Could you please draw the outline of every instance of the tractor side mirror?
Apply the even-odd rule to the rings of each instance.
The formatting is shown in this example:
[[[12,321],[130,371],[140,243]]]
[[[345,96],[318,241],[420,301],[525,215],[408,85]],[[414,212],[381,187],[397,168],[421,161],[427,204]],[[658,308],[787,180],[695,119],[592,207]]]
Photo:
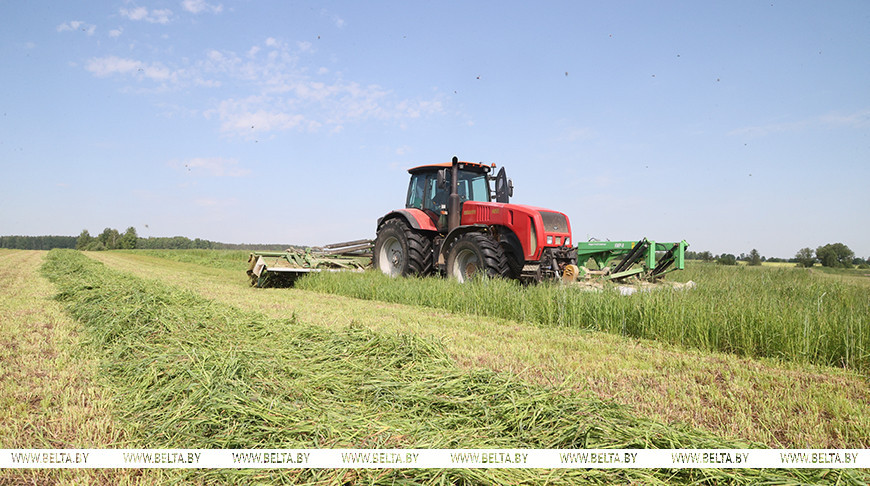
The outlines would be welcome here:
[[[447,169],[441,169],[437,171],[437,184],[438,188],[447,189],[448,184],[447,181]]]
[[[510,198],[513,194],[513,185],[511,180],[507,178],[505,169],[503,166],[495,177],[495,188],[496,202],[501,203],[508,203]]]

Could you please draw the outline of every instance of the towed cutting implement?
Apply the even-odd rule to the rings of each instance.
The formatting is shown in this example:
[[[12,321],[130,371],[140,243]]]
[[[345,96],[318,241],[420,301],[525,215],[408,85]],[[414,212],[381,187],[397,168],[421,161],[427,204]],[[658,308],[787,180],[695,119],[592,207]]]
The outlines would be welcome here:
[[[259,287],[283,287],[292,286],[298,278],[309,273],[325,271],[361,271],[370,265],[372,242],[368,240],[357,240],[349,242],[328,245],[321,248],[289,249],[282,251],[262,251],[252,252],[249,257],[249,267],[247,271],[252,286]]]

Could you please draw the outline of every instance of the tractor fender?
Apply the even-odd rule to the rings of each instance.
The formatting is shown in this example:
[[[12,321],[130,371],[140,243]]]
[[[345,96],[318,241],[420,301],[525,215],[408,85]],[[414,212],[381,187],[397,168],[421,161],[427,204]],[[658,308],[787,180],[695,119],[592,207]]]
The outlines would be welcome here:
[[[437,232],[437,229],[430,218],[421,210],[413,208],[403,209],[395,210],[378,219],[377,228],[380,229],[383,224],[390,219],[401,218],[412,228],[416,230],[430,231]]]

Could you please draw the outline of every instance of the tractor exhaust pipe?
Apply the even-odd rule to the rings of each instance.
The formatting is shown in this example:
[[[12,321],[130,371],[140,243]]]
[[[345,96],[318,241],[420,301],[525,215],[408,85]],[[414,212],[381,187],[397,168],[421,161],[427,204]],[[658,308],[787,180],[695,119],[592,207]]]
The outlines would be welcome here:
[[[447,211],[448,233],[452,231],[460,225],[461,218],[460,209],[461,204],[457,189],[458,187],[458,159],[455,155],[452,159],[451,176],[451,180],[449,196],[447,204]]]

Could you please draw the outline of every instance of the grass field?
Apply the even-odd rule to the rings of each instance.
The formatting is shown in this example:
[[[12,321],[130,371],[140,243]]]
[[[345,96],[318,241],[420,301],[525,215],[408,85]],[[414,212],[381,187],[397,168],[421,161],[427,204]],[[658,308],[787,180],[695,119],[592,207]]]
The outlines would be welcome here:
[[[815,364],[808,358],[760,359],[596,330],[593,326],[576,326],[526,319],[481,316],[478,308],[458,310],[358,299],[299,289],[251,289],[244,275],[244,257],[229,252],[183,253],[112,252],[87,254],[106,266],[75,252],[52,252],[45,267],[54,288],[33,271],[45,254],[33,252],[1,252],[2,269],[21,275],[15,287],[40,288],[39,293],[27,298],[4,298],[4,311],[22,313],[13,306],[54,309],[78,337],[65,346],[86,351],[68,359],[81,374],[79,382],[101,396],[109,420],[94,441],[154,447],[663,447],[667,444],[686,447],[867,447],[870,428],[866,378],[855,371]],[[191,476],[162,473],[187,481],[388,482],[392,481],[494,483],[539,482],[541,471],[291,471],[282,473],[214,471]],[[660,471],[573,471],[553,473],[551,481],[682,482],[867,482],[861,476],[783,471],[683,471],[676,476]],[[22,410],[11,423],[20,424],[50,415],[50,410]],[[47,296],[57,291],[70,319]],[[2,399],[16,401],[15,391],[4,386]],[[0,436],[5,445],[17,434],[14,429]],[[70,444],[90,444],[74,434]],[[33,317],[18,317],[25,329]]]

